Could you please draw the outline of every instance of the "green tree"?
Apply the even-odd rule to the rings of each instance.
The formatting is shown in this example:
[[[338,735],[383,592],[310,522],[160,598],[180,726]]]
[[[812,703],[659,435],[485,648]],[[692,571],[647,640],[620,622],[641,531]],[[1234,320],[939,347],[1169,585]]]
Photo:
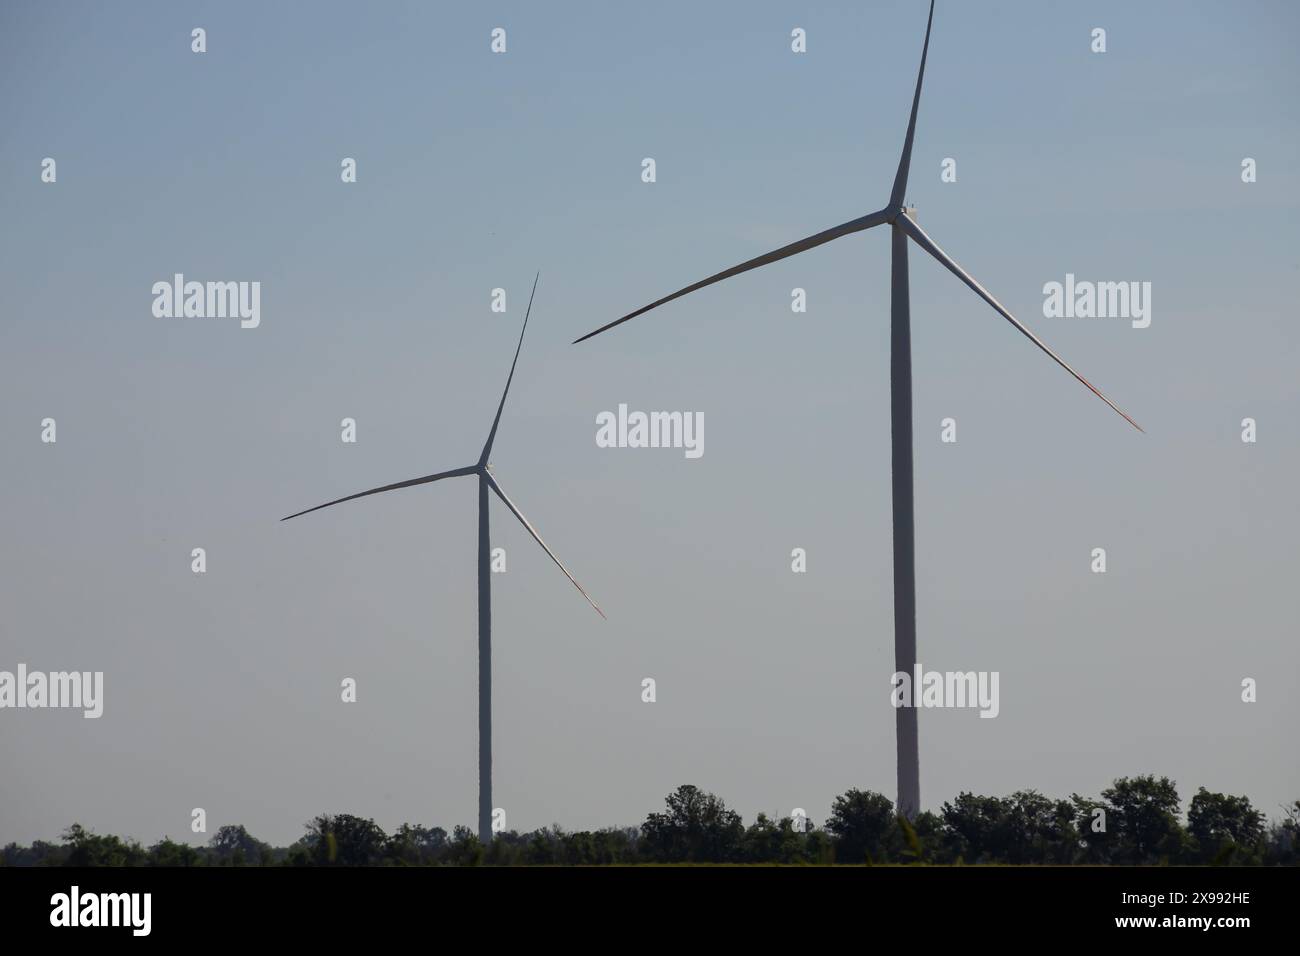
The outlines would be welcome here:
[[[213,862],[222,865],[230,865],[263,864],[270,861],[273,852],[270,846],[252,836],[243,825],[226,825],[219,828],[209,842],[209,852]]]
[[[69,866],[114,867],[142,865],[148,859],[145,851],[137,841],[124,841],[114,835],[96,836],[75,822],[64,834],[64,843],[70,848],[64,863]]]
[[[556,824],[549,828],[541,828],[531,834],[524,852],[524,861],[529,864],[538,865],[550,865],[558,863],[560,858],[560,845],[563,835],[562,829]]]
[[[836,861],[849,863],[884,862],[888,857],[888,847],[891,839],[899,839],[896,835],[897,826],[892,801],[875,791],[850,790],[835,798],[825,828],[835,842]]]
[[[1112,842],[1110,838],[1109,820],[1105,815],[1108,811],[1107,806],[1102,802],[1073,793],[1069,801],[1073,811],[1073,824],[1078,836],[1075,852],[1071,862],[1084,863],[1098,865],[1108,863],[1111,858]],[[1106,829],[1098,830],[1093,827],[1104,825]]]
[[[373,819],[365,819],[349,814],[326,815],[317,816],[307,825],[309,840],[313,850],[313,864],[320,865],[364,866],[381,863],[387,836]]]
[[[476,834],[467,827],[458,825],[454,828],[452,838],[445,857],[449,863],[459,866],[479,866],[483,864],[485,856],[485,848]]]
[[[1106,807],[1112,838],[1112,858],[1116,863],[1149,864],[1176,859],[1183,851],[1185,834],[1178,820],[1180,803],[1175,784],[1168,778],[1146,775],[1130,778],[1120,778],[1101,795]]]
[[[1079,835],[1074,823],[1074,808],[1069,801],[1051,799],[1033,790],[1014,792],[1005,802],[1008,816],[1007,841],[1003,861],[1014,864],[1043,863],[1068,864],[1076,853]]]
[[[805,834],[804,847],[804,857],[808,862],[820,865],[829,865],[835,862],[835,845],[830,835],[823,829],[819,828]]]
[[[484,863],[488,865],[517,865],[522,859],[528,840],[516,830],[510,830],[496,833],[491,842],[485,848]]]
[[[921,811],[911,823],[916,842],[915,846],[910,842],[900,824],[901,844],[897,853],[898,858],[907,862],[920,862],[941,863],[947,860],[944,848],[944,825],[941,817],[930,811]]]
[[[741,858],[748,862],[790,864],[808,862],[806,834],[795,830],[793,818],[786,816],[774,822],[763,813],[759,813],[754,824],[745,830],[742,840]]]
[[[997,862],[1005,860],[1014,842],[1013,832],[1014,822],[1011,813],[1011,802],[1003,798],[977,795],[962,791],[953,801],[944,803],[941,808],[947,852],[953,860],[968,863]]]
[[[384,850],[385,859],[400,865],[427,865],[436,863],[448,844],[448,833],[441,827],[428,828],[404,823],[388,837]]]
[[[310,867],[316,865],[316,844],[319,838],[308,834],[287,848],[283,861],[284,865],[294,867]]]
[[[1248,798],[1212,793],[1201,787],[1192,799],[1188,815],[1188,832],[1195,842],[1195,857],[1200,863],[1258,863],[1263,850],[1264,819],[1262,814],[1253,808]]]
[[[692,785],[683,785],[666,798],[667,812],[650,814],[641,826],[642,844],[647,857],[657,862],[732,862],[740,859],[744,828],[739,814],[727,808],[721,799]]]
[[[637,841],[639,833],[636,827],[610,827],[598,831],[594,834],[595,848],[599,863],[633,863],[637,861]]]
[[[23,847],[12,841],[0,853],[0,858],[5,866],[63,866],[70,851],[69,847],[42,840],[36,840],[28,847]]]
[[[178,843],[165,836],[161,841],[150,847],[148,851],[148,865],[159,867],[190,867],[202,865],[203,859],[198,849],[186,844]]]
[[[1283,819],[1269,825],[1266,841],[1265,863],[1272,865],[1300,865],[1300,799],[1283,808]]]

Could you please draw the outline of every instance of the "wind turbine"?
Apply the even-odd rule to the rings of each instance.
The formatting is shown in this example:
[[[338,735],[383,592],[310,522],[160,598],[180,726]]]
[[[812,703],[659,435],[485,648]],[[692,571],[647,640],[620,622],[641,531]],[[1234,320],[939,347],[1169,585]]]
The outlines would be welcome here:
[[[502,489],[488,461],[520,352],[539,275],[535,278],[517,348],[495,418],[479,459],[472,465],[378,487],[316,506],[286,517],[283,521],[344,502],[371,495],[438,481],[442,479],[474,475],[478,477],[478,620],[479,642],[478,681],[479,703],[479,791],[478,830],[480,840],[486,844],[492,840],[492,811],[491,777],[492,755],[491,722],[491,607],[488,490],[494,492],[603,619],[603,612],[546,544],[534,527]]]
[[[911,111],[898,169],[886,207],[769,252],[685,287],[575,340],[579,343],[682,296],[731,277],[801,253],[841,237],[882,225],[891,226],[891,426],[895,659],[896,672],[914,673],[916,646],[910,324],[907,243],[909,238],[941,263],[1033,343],[1138,430],[1140,426],[1039,339],[933,241],[915,220],[904,200],[934,9],[932,0]],[[896,709],[898,811],[911,819],[920,809],[919,765],[916,708],[912,706]]]

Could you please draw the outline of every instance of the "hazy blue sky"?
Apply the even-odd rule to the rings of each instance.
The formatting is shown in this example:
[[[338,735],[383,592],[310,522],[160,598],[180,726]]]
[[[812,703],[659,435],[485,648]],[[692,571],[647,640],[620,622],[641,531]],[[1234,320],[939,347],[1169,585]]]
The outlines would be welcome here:
[[[279,517],[339,495],[473,462],[491,423],[535,269],[543,271],[529,333],[492,460],[504,486],[610,616],[603,622],[495,502],[493,542],[508,549],[508,573],[494,576],[495,798],[512,828],[636,824],[681,782],[712,789],[747,816],[805,808],[815,821],[850,786],[895,794],[888,377],[888,230],[871,231],[698,293],[578,347],[569,340],[692,280],[884,205],[898,158],[924,27],[924,0],[874,3],[30,4],[0,7],[0,669],[104,670],[105,712],[0,711],[0,841],[52,838],[74,820],[104,832],[190,839],[190,808],[284,844],[317,812],[352,812],[396,823],[473,824],[476,796],[475,488],[467,479],[371,498],[281,525]],[[922,803],[932,810],[961,790],[1097,793],[1119,774],[1167,773],[1189,799],[1197,786],[1247,795],[1270,814],[1299,795],[1300,657],[1296,640],[1300,183],[1295,4],[1283,2],[938,3],[909,193],[929,234],[1148,430],[1137,434],[918,249],[912,253],[919,658],[928,669],[1000,671],[1000,714],[921,712]],[[261,280],[261,324],[153,317],[151,286],[178,271],[195,280]],[[596,447],[595,415],[619,407],[703,412],[706,453]],[[1152,282],[1152,321],[1044,318],[1042,286],[1065,278]],[[358,183],[340,183],[341,158],[358,159]],[[808,573],[790,573],[791,548],[807,548]],[[489,311],[491,288],[508,289],[508,313]],[[808,53],[790,53],[791,28],[808,30]],[[508,54],[488,50],[495,26],[508,29]],[[1107,548],[1109,572],[1090,573],[1092,548]],[[358,680],[358,703],[340,703],[339,681]],[[358,420],[358,443],[339,441],[341,418]],[[190,53],[192,27],[207,29],[208,53]],[[1242,157],[1258,160],[1258,183],[1241,182]],[[57,419],[58,443],[40,442],[42,418]],[[957,418],[957,444],[939,442],[945,416]],[[208,572],[191,573],[191,548],[207,549]],[[1239,440],[1245,416],[1258,419],[1258,443]],[[808,290],[807,314],[789,309],[794,286]],[[942,158],[957,159],[958,182],[940,182]],[[1240,702],[1244,677],[1258,680],[1258,703]],[[45,156],[57,159],[57,184],[39,181]],[[1108,53],[1089,52],[1096,26],[1107,29]],[[641,182],[641,159],[656,158],[658,182]],[[642,678],[657,680],[658,702],[641,703]]]

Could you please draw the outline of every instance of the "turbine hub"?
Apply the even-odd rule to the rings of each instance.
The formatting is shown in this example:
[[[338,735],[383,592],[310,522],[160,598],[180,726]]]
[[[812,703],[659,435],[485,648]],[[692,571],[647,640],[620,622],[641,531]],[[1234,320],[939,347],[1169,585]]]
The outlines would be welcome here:
[[[900,215],[910,215],[916,208],[904,205],[900,205],[888,210],[888,217],[886,221],[888,224],[892,225]]]

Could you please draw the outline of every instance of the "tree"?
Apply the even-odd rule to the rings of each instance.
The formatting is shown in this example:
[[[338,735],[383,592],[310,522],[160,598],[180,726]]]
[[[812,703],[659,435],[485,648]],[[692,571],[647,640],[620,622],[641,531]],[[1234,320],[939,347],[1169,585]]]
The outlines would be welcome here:
[[[15,842],[8,844],[0,854],[0,861],[7,866],[63,866],[70,851],[69,847],[42,840],[36,840],[28,847],[22,847]]]
[[[1093,864],[1103,864],[1110,861],[1112,854],[1112,841],[1110,837],[1110,824],[1105,815],[1108,809],[1104,803],[1072,793],[1070,803],[1073,813],[1072,820],[1077,836],[1077,848],[1073,858],[1074,862]],[[1099,826],[1105,826],[1105,829],[1094,829]]]
[[[640,833],[636,827],[610,827],[595,832],[594,840],[598,863],[633,863],[637,861],[637,841]]]
[[[793,817],[784,817],[777,821],[773,821],[760,811],[755,822],[745,831],[742,839],[741,858],[747,862],[789,864],[805,862],[809,859],[806,852],[808,842],[804,833],[795,831]]]
[[[486,845],[484,858],[483,862],[487,865],[517,865],[520,861],[526,848],[527,839],[516,830],[509,830],[496,833],[490,843]]]
[[[1188,830],[1195,843],[1195,855],[1199,862],[1226,863],[1237,857],[1237,862],[1246,863],[1257,862],[1263,848],[1261,842],[1264,832],[1264,816],[1252,807],[1248,798],[1212,793],[1201,787],[1191,801],[1188,816]]]
[[[559,862],[560,844],[563,837],[563,830],[556,824],[549,828],[540,828],[532,834],[524,850],[524,862],[533,865],[550,865]]]
[[[214,861],[222,865],[264,864],[271,861],[272,849],[269,845],[251,836],[243,825],[226,825],[219,828],[209,842],[210,853]]]
[[[318,839],[309,834],[303,837],[287,848],[283,861],[284,865],[292,867],[310,867],[315,865],[315,849]]]
[[[733,862],[740,857],[744,828],[739,814],[727,808],[721,799],[692,785],[683,785],[666,798],[667,813],[651,813],[641,827],[642,841],[647,857],[658,862]]]
[[[876,792],[851,789],[835,799],[824,828],[834,840],[837,861],[850,863],[881,862],[887,859],[889,842],[897,827],[893,805],[889,799]]]
[[[805,858],[808,862],[821,865],[829,865],[834,863],[835,857],[835,848],[833,840],[824,829],[816,829],[805,834],[804,847]]]
[[[911,821],[901,820],[899,826],[904,842],[898,853],[900,859],[909,862],[945,862],[943,821],[940,816],[930,811],[922,811]],[[909,824],[915,837],[915,845],[907,838],[904,822]]]
[[[150,847],[148,853],[150,866],[165,867],[190,867],[202,865],[202,857],[197,849],[187,844],[178,843],[165,836],[161,841]]]
[[[566,865],[590,865],[600,862],[592,833],[585,831],[567,833],[562,836],[560,842],[560,862]]]
[[[1003,861],[1014,842],[1012,831],[1014,825],[1011,815],[1010,801],[998,797],[980,796],[962,791],[952,802],[945,802],[941,808],[941,816],[944,824],[946,849],[953,860],[968,863]]]
[[[1005,862],[1016,864],[1037,863],[1069,863],[1075,854],[1079,837],[1074,821],[1074,809],[1070,801],[1052,800],[1033,790],[1015,792],[1006,801],[1009,823]]]
[[[320,865],[366,866],[381,862],[387,836],[373,819],[365,819],[348,814],[320,815],[308,824],[308,835],[313,851],[313,864]]]
[[[459,825],[454,828],[452,837],[446,856],[448,862],[458,866],[480,866],[484,862],[485,850],[483,845],[476,834],[467,827]]]
[[[388,838],[384,851],[385,857],[392,862],[402,865],[428,865],[436,862],[448,843],[448,833],[441,827],[428,828],[404,823]]]
[[[116,836],[96,836],[75,822],[64,834],[64,842],[70,847],[64,865],[103,867],[137,866],[143,864],[147,858],[145,851],[137,841],[124,841]]]
[[[1300,865],[1300,799],[1287,806],[1282,807],[1284,815],[1281,820],[1269,826],[1266,842],[1265,862],[1274,865]]]
[[[1178,856],[1183,849],[1184,833],[1178,820],[1180,802],[1174,782],[1165,777],[1147,775],[1130,778],[1118,778],[1112,787],[1102,792],[1111,824],[1114,859],[1118,862],[1141,864],[1167,861]]]

